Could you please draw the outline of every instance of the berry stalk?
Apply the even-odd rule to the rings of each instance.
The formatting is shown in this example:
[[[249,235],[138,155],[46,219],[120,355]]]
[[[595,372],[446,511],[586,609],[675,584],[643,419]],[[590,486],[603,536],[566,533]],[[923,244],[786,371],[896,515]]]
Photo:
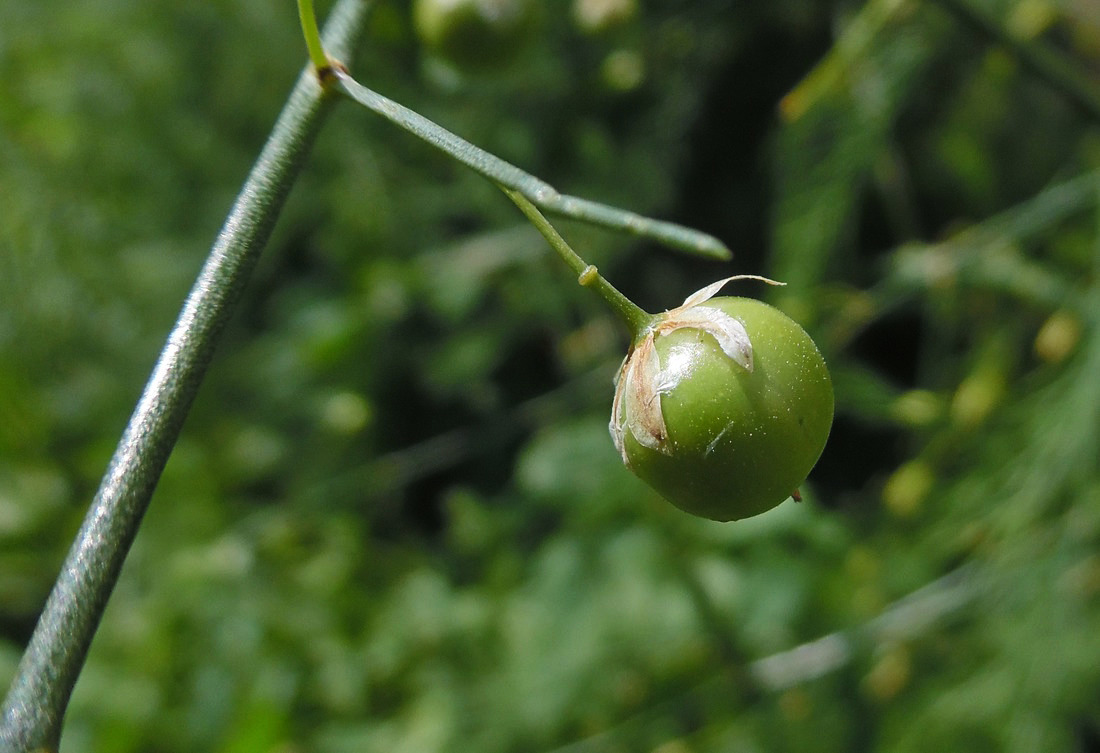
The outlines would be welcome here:
[[[591,288],[605,300],[626,325],[630,331],[632,340],[636,339],[650,324],[653,317],[624,295],[599,274],[595,266],[589,264],[580,257],[554,227],[530,201],[519,192],[502,186],[504,193],[514,202],[563,260],[578,276],[578,281],[582,286]]]

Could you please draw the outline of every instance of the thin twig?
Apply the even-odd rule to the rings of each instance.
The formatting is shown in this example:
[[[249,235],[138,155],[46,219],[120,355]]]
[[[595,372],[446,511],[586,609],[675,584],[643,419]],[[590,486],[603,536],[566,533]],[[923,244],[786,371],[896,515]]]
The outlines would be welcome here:
[[[318,28],[312,0],[298,0],[299,18],[310,59],[317,73],[329,67],[329,61],[325,52]]]
[[[107,602],[149,502],[213,354],[213,350],[266,241],[330,102],[311,67],[303,72],[220,233],[170,335],[112,459],[97,494],[66,559],[16,673],[0,718],[0,753],[57,749],[64,713]],[[340,0],[325,33],[329,48],[345,57],[363,22],[368,3],[363,0]]]
[[[511,199],[545,239],[552,248],[578,276],[578,281],[582,286],[591,288],[600,295],[617,314],[630,330],[632,338],[637,337],[653,318],[624,295],[599,274],[596,267],[588,264],[574,251],[548,220],[539,212],[537,207],[519,192],[502,187],[503,192]]]
[[[673,248],[713,259],[725,260],[733,255],[726,245],[711,235],[673,223],[650,218],[583,198],[562,194],[548,183],[467,141],[416,112],[362,85],[344,71],[335,70],[338,86],[352,99],[450,156],[498,185],[517,192],[543,211],[651,239]]]

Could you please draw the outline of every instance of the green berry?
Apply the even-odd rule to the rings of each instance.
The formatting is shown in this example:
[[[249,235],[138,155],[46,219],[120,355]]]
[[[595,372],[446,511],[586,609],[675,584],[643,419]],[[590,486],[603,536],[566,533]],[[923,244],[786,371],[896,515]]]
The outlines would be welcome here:
[[[689,513],[720,521],[746,518],[771,509],[792,495],[810,472],[822,452],[831,427],[834,405],[832,386],[825,362],[812,340],[798,324],[775,308],[754,299],[722,297],[697,302],[656,317],[654,326],[640,337],[619,378],[633,382],[619,387],[611,429],[628,467],[674,505]],[[631,358],[646,361],[630,367]]]

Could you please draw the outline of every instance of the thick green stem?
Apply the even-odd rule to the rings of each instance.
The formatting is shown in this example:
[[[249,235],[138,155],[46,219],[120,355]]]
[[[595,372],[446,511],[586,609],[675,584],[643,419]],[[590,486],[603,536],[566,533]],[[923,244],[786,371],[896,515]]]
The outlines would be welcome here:
[[[596,267],[585,262],[569,245],[553,226],[530,201],[517,191],[507,188],[501,187],[505,194],[512,200],[539,231],[567,265],[578,275],[578,280],[582,286],[590,287],[603,298],[620,317],[629,329],[634,340],[648,326],[653,317],[635,304],[598,273]]]
[[[151,497],[212,356],[216,342],[265,243],[330,102],[311,67],[302,74],[221,231],[171,333],[111,461],[91,507],[67,557],[18,668],[0,718],[0,753],[57,750],[65,710],[109,597]],[[364,0],[339,0],[325,34],[330,48],[346,56],[363,23],[367,4]]]

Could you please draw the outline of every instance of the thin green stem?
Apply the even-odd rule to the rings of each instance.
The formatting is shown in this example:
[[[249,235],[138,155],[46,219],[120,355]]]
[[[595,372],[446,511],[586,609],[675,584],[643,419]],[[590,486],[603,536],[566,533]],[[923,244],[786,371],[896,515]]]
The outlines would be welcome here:
[[[586,199],[562,194],[548,183],[467,141],[416,112],[362,85],[344,71],[335,70],[334,74],[341,90],[351,98],[497,184],[517,192],[543,211],[651,239],[675,249],[717,260],[728,260],[733,254],[720,240],[708,234],[673,223],[654,219]]]
[[[596,267],[585,262],[542,214],[536,206],[518,191],[502,186],[503,192],[514,202],[563,260],[578,276],[578,280],[582,286],[591,288],[604,299],[626,324],[634,340],[649,324],[653,317],[636,305],[599,274]]]
[[[325,53],[317,23],[312,0],[298,0],[298,7],[300,23],[304,35],[309,57],[316,71],[326,70],[330,65],[328,57]]]
[[[57,749],[65,710],[105,607],[160,476],[204,376],[219,337],[256,262],[330,103],[312,68],[302,74],[221,231],[165,345],[146,387],[122,436],[84,522],[75,539],[22,658],[0,715],[0,753]],[[367,3],[362,0],[339,0],[325,33],[329,48],[346,55],[363,24]]]

